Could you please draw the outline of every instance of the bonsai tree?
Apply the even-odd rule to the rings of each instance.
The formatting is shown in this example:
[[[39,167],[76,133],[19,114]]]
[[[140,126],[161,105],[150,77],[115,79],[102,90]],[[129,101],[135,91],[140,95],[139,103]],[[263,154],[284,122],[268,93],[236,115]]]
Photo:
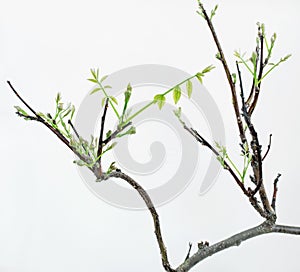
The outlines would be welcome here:
[[[143,200],[151,217],[163,268],[169,272],[181,272],[190,270],[206,258],[226,249],[239,245],[243,242],[258,236],[273,233],[300,235],[300,227],[277,224],[276,204],[281,174],[277,175],[272,182],[272,192],[266,191],[266,185],[271,181],[265,178],[263,166],[271,148],[272,135],[270,135],[267,147],[262,146],[254,115],[265,81],[273,70],[289,59],[290,55],[285,56],[278,60],[272,61],[272,55],[276,40],[276,33],[269,37],[266,33],[264,24],[258,23],[257,28],[256,46],[250,56],[238,51],[234,53],[236,64],[232,70],[229,66],[213,23],[218,6],[207,12],[202,2],[198,0],[199,8],[198,13],[206,22],[217,50],[216,57],[219,68],[224,70],[230,95],[232,100],[233,112],[239,137],[239,145],[243,166],[241,170],[230,156],[230,149],[217,142],[210,142],[201,134],[201,128],[189,127],[181,114],[184,109],[178,108],[174,113],[184,130],[199,143],[199,148],[208,148],[215,156],[223,168],[232,178],[232,186],[237,186],[257,214],[261,219],[261,224],[239,232],[218,242],[210,244],[207,240],[189,244],[188,251],[182,263],[176,266],[170,262],[170,254],[164,241],[161,223],[157,210],[146,190],[136,181],[112,161],[108,169],[104,169],[103,164],[106,153],[111,151],[120,137],[129,137],[137,132],[134,123],[135,117],[154,105],[161,109],[165,106],[167,96],[172,96],[176,105],[185,91],[190,98],[193,91],[193,79],[198,80],[202,85],[204,76],[212,71],[215,67],[210,65],[167,90],[154,96],[151,102],[132,114],[129,110],[131,94],[135,91],[129,83],[126,89],[122,108],[117,107],[117,99],[109,94],[109,86],[105,84],[106,76],[101,76],[98,69],[91,69],[91,76],[88,80],[92,82],[95,86],[91,93],[102,92],[103,96],[102,102],[101,127],[98,135],[92,135],[90,140],[84,139],[77,130],[72,121],[75,113],[75,108],[72,104],[64,105],[60,93],[56,97],[56,109],[54,114],[38,112],[23,98],[11,82],[7,81],[10,88],[24,106],[15,106],[17,115],[26,120],[40,123],[53,133],[70,150],[78,157],[75,163],[90,170],[95,177],[95,182],[109,182],[113,179],[119,179],[130,185]],[[108,110],[114,111],[118,124],[116,129],[105,127]],[[249,87],[243,80],[244,73],[250,75],[251,83]]]

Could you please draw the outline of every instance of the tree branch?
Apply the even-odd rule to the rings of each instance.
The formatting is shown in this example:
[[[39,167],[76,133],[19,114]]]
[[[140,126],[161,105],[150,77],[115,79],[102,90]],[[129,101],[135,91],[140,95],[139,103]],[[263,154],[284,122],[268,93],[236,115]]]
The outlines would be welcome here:
[[[114,171],[108,175],[107,176],[103,176],[103,179],[113,178],[119,178],[125,181],[134,189],[135,189],[144,201],[148,209],[151,214],[153,220],[156,238],[160,249],[160,252],[163,266],[167,272],[174,272],[176,271],[172,269],[168,259],[167,250],[163,240],[161,230],[159,216],[150,197],[146,191],[142,186],[133,179],[124,173],[119,170],[118,171]]]
[[[188,271],[198,263],[207,258],[217,253],[226,249],[235,246],[239,246],[243,242],[258,236],[270,233],[282,233],[289,234],[300,235],[300,227],[290,226],[276,225],[273,221],[268,220],[263,223],[255,227],[246,230],[232,236],[219,242],[207,247],[201,248],[193,255],[177,268],[175,272],[184,272]]]
[[[263,162],[264,160],[267,156],[270,150],[272,142],[272,134],[270,134],[269,137],[269,142],[266,153],[265,154],[262,159]]]
[[[264,187],[263,180],[262,162],[261,151],[261,146],[259,143],[258,136],[253,124],[251,121],[251,118],[247,111],[244,98],[244,93],[242,83],[241,71],[240,71],[238,63],[236,62],[237,69],[240,83],[241,90],[242,106],[242,110],[244,119],[249,129],[252,139],[251,144],[251,148],[253,153],[251,163],[254,175],[254,182],[256,185],[256,187],[252,193],[253,197],[259,190],[260,197],[264,207],[264,209],[271,217],[275,213],[270,204]]]
[[[231,90],[232,97],[232,101],[238,127],[240,136],[242,142],[243,144],[246,140],[243,124],[240,113],[239,108],[237,97],[235,84],[234,84],[231,73],[228,66],[227,62],[220,43],[218,38],[214,27],[211,20],[206,11],[202,3],[198,0],[199,6],[207,23],[216,45],[219,53],[220,59],[223,65],[224,70]]]
[[[105,102],[104,110],[101,121],[101,125],[99,138],[97,154],[98,160],[99,165],[97,171],[98,169],[98,176],[101,176],[102,174],[101,156],[103,148],[103,137],[105,122],[108,107],[108,103],[109,99],[107,98]]]
[[[274,187],[273,192],[272,203],[271,205],[274,211],[276,210],[276,202],[277,198],[278,186],[277,186],[279,179],[281,176],[281,174],[279,173],[274,181]]]
[[[35,117],[31,116],[27,116],[32,120],[34,120],[39,122],[46,126],[46,127],[60,139],[73,153],[83,161],[87,163],[89,163],[89,158],[86,157],[80,154],[71,146],[69,142],[60,132],[60,131],[54,128],[40,116],[39,116],[33,108],[31,108],[29,104],[22,98],[9,81],[7,81],[8,84],[11,89],[22,103],[35,115]],[[89,169],[92,171],[93,171],[90,167]],[[21,115],[19,114],[18,114],[19,116]]]

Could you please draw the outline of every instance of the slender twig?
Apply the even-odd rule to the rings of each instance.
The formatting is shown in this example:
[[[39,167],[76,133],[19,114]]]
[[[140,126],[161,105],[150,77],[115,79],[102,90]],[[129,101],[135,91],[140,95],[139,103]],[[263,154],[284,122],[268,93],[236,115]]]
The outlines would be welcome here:
[[[167,250],[163,240],[161,230],[159,216],[150,197],[146,191],[142,186],[133,179],[124,173],[119,170],[120,171],[114,171],[107,176],[105,176],[105,179],[113,177],[115,178],[119,178],[125,181],[138,192],[141,197],[145,203],[148,209],[151,214],[153,220],[156,238],[160,249],[160,252],[163,266],[167,272],[174,272],[176,271],[172,269],[168,259]]]
[[[128,123],[122,126],[118,126],[116,130],[108,137],[104,140],[103,139],[103,143],[102,141],[103,145],[105,145],[112,140],[117,137],[117,135],[121,132],[126,128],[131,125],[132,125],[132,122],[128,122]]]
[[[101,176],[102,174],[102,169],[101,160],[102,156],[101,156],[103,148],[103,136],[105,124],[105,122],[108,106],[109,99],[107,97],[105,103],[104,107],[104,111],[101,120],[101,125],[99,137],[98,146],[97,154],[98,160],[97,162],[99,163],[98,170],[98,175]]]
[[[202,12],[207,23],[216,45],[219,53],[220,59],[223,65],[224,70],[226,74],[227,80],[230,86],[232,97],[232,101],[239,131],[242,143],[244,143],[246,140],[244,128],[240,113],[237,97],[235,84],[234,84],[231,73],[229,68],[224,54],[220,43],[218,38],[214,27],[211,20],[206,11],[203,5],[199,0],[199,6]]]
[[[7,81],[7,82],[11,89],[22,103],[37,117],[31,117],[30,116],[31,120],[35,120],[42,123],[44,125],[62,141],[71,151],[83,161],[87,163],[89,163],[89,158],[86,157],[77,152],[70,144],[68,140],[62,135],[60,131],[54,128],[40,116],[39,116],[33,108],[31,108],[29,104],[22,98],[9,81]],[[88,169],[92,170],[91,168]]]
[[[255,89],[257,82],[255,77],[254,75],[251,89],[251,90],[249,95],[245,103],[247,107],[247,109],[250,105],[254,95]],[[257,55],[255,62],[254,70],[254,74],[255,76],[257,73],[258,63],[260,51],[260,47],[258,43],[255,50],[256,52],[256,57]]]
[[[185,262],[190,256],[190,255],[192,247],[192,243],[189,243],[188,253],[187,254],[185,258]]]
[[[182,121],[184,129],[186,129],[198,142],[207,147],[214,153],[217,157],[220,156],[220,153],[206,140],[195,130],[192,128],[187,127],[185,123],[183,122]],[[244,185],[234,171],[226,161],[224,161],[224,168],[229,171],[232,176],[238,185],[242,190],[245,195],[250,196],[249,192],[247,190],[244,186]]]
[[[277,193],[278,191],[278,184],[277,186],[280,176],[281,178],[281,174],[279,173],[274,181],[273,187],[274,185],[273,192],[272,203],[271,205],[275,212],[276,208]]]
[[[269,137],[269,143],[267,147],[267,151],[266,152],[262,159],[263,162],[264,160],[267,156],[270,150],[272,142],[272,134],[270,134]]]
[[[268,220],[263,223],[255,227],[246,230],[232,236],[219,242],[207,247],[200,249],[176,269],[176,272],[184,272],[188,271],[198,263],[207,258],[217,253],[226,249],[235,246],[239,246],[243,242],[258,236],[270,233],[283,233],[287,234],[300,235],[300,227],[277,225],[271,220]]]
[[[80,139],[80,136],[76,129],[71,121],[72,120],[68,120],[68,123],[71,127],[75,134],[78,139]]]
[[[263,47],[264,39],[263,35],[260,31],[260,29],[259,28],[259,32],[260,48],[260,55],[257,56],[257,59],[259,56],[260,60],[260,65],[259,72],[258,76],[257,81],[255,84],[255,92],[252,104],[251,105],[248,112],[249,116],[251,116],[257,104],[257,103],[261,88],[261,81],[263,74],[263,70],[265,66],[263,56],[264,58],[264,45]],[[257,83],[258,81],[258,85]]]

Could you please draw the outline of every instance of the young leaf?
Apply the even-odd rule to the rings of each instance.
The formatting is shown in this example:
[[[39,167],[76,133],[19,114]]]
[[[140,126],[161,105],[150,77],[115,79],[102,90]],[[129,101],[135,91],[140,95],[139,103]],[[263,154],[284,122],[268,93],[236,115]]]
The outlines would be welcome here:
[[[182,112],[181,107],[179,107],[179,108],[173,111],[176,117],[179,119],[181,118],[181,110]]]
[[[202,71],[202,74],[204,74],[209,72],[215,68],[215,66],[211,65],[207,67]]]
[[[107,79],[108,75],[103,76],[100,80],[100,84],[101,83],[106,79]]]
[[[165,103],[166,99],[164,95],[162,94],[157,94],[159,95],[155,95],[154,98],[154,103],[157,103],[158,106],[160,110],[161,110]]]
[[[179,86],[176,86],[173,91],[173,99],[175,104],[177,104],[180,99],[181,95],[181,90]]]
[[[109,96],[109,100],[110,98],[117,106],[118,104],[118,102],[116,98],[112,96]]]
[[[95,93],[101,90],[101,88],[97,88],[99,87],[95,88],[95,89],[91,91],[90,95]]]
[[[95,79],[88,79],[86,80],[90,81],[94,83],[98,83],[99,82]]]
[[[57,93],[56,99],[55,100],[57,105],[61,100],[61,94],[59,93]]]
[[[19,113],[25,116],[29,116],[28,115],[22,108],[18,106],[14,106],[17,111],[17,113]]]
[[[191,81],[189,79],[186,83],[186,87],[188,96],[190,99],[192,94],[193,88],[193,86]]]
[[[203,74],[199,72],[199,73],[196,74],[196,76],[200,83],[203,84],[203,79],[202,78],[204,75]]]

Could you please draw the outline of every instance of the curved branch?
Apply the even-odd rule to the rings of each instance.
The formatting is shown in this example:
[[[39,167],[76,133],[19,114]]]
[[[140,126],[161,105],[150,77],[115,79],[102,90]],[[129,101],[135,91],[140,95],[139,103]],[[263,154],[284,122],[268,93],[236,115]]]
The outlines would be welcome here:
[[[123,179],[125,181],[130,185],[137,191],[144,201],[148,209],[152,216],[154,225],[156,238],[160,249],[160,252],[163,266],[167,272],[174,272],[176,271],[172,269],[168,260],[167,250],[163,240],[161,230],[159,216],[150,197],[146,191],[145,189],[129,176],[122,172],[118,169],[118,171],[114,171],[108,175],[103,177],[103,179],[107,179],[112,177],[117,178]]]
[[[250,239],[264,234],[273,233],[283,233],[287,234],[300,235],[300,227],[292,226],[288,226],[272,224],[272,222],[266,221],[265,222],[255,227],[248,229],[230,237],[210,246],[203,248],[199,250],[176,269],[176,272],[183,272],[188,271],[198,263],[210,256],[211,256],[221,251],[234,246],[239,246],[243,242]]]

